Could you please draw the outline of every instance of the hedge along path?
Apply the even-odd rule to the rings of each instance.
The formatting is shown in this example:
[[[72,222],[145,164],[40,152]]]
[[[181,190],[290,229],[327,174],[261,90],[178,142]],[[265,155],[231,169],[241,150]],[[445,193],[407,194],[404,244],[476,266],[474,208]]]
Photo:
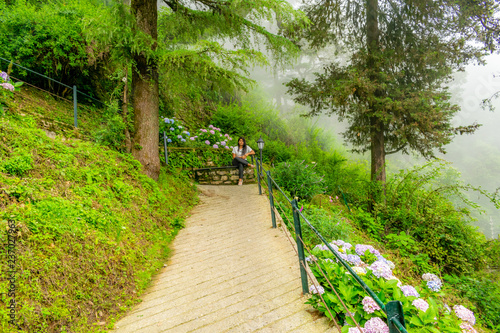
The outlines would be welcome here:
[[[143,301],[126,316],[117,322],[113,331],[118,333],[139,332],[153,333],[158,332],[208,332],[212,333],[227,332],[338,332],[330,323],[310,306],[303,303],[308,299],[302,295],[298,258],[292,246],[280,228],[272,229],[269,203],[265,195],[258,196],[257,184],[238,186],[224,186],[200,185],[200,205],[194,208],[191,215],[186,221],[186,227],[180,231],[172,245],[173,254],[167,265],[154,279],[153,284],[143,297]]]

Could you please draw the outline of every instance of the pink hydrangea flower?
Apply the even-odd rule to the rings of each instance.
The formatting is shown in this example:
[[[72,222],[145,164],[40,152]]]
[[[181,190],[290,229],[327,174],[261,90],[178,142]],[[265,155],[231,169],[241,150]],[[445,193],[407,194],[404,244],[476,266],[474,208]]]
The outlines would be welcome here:
[[[365,323],[365,333],[389,333],[389,328],[387,324],[380,318],[379,317],[375,317],[370,319]]]
[[[381,309],[375,301],[371,297],[367,296],[362,300],[362,302],[364,311],[370,314],[378,310],[382,310]]]
[[[405,286],[401,286],[400,288],[405,296],[407,297],[412,296],[419,298],[420,296],[420,295],[413,286],[407,285],[403,285]]]
[[[15,89],[13,85],[9,83],[1,83],[0,86],[1,86],[5,89],[12,91],[16,90]]]
[[[462,328],[462,333],[477,333],[477,332],[472,326],[472,325],[467,322],[462,322],[460,325],[461,330]]]
[[[416,308],[424,312],[426,312],[429,307],[429,304],[424,300],[419,298],[415,300],[412,303]]]
[[[453,308],[457,317],[464,321],[470,323],[468,324],[474,325],[476,321],[474,314],[471,310],[468,309],[461,305],[455,305]]]

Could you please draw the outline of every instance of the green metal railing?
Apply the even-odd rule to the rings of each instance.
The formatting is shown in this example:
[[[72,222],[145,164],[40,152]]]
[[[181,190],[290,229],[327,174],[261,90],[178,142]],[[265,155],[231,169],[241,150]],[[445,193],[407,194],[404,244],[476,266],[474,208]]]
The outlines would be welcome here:
[[[296,199],[290,200],[280,187],[272,177],[269,170],[265,171],[267,182],[267,188],[269,196],[272,224],[273,228],[277,228],[275,211],[277,213],[275,198],[273,191],[273,187],[277,189],[286,201],[290,204],[293,214],[293,230],[295,234],[297,250],[296,250],[299,260],[300,272],[302,284],[302,289],[304,294],[309,293],[308,282],[308,273],[304,250],[305,244],[302,238],[302,230],[301,219],[326,246],[336,258],[348,271],[365,292],[373,299],[387,316],[387,322],[390,333],[407,333],[404,317],[402,303],[399,301],[390,301],[385,305],[379,298],[356,273],[351,267],[329,243],[325,239],[316,229],[304,215],[299,207]],[[361,332],[361,329],[328,279],[315,260],[313,260],[325,278],[350,317]],[[319,295],[338,329],[340,328],[321,295]],[[260,167],[258,172],[263,172],[259,175],[259,179],[263,180],[264,168],[260,159]],[[345,197],[341,191],[344,200],[347,205]]]
[[[78,126],[78,93],[94,101],[99,103],[103,106],[106,106],[106,104],[78,90],[76,85],[70,86],[51,78],[47,76],[15,63],[15,62],[0,57],[0,60],[4,61],[23,70],[30,72],[36,75],[49,80],[65,87],[72,90],[73,94],[73,109],[74,127],[77,128]],[[42,89],[41,88],[33,86],[38,89]],[[20,79],[16,79],[20,81]]]

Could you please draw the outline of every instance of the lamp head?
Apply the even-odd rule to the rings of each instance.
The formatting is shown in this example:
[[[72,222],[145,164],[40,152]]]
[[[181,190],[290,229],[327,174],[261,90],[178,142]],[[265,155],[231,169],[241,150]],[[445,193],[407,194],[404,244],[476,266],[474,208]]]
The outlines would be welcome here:
[[[261,137],[257,140],[257,143],[259,150],[263,150],[264,146],[264,142]]]

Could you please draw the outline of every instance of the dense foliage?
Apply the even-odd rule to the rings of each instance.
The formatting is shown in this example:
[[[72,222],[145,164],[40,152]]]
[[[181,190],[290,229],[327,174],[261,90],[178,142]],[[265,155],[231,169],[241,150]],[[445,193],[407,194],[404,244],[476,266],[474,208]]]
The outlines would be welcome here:
[[[37,72],[70,86],[76,85],[80,89],[93,97],[107,89],[104,68],[106,57],[90,58],[90,45],[85,41],[84,18],[92,15],[96,15],[104,9],[91,1],[69,1],[62,3],[52,2],[34,3],[27,1],[17,1],[7,7],[4,0],[0,0],[0,7],[0,57],[32,70],[28,71],[14,66],[12,74],[25,80],[32,84],[63,96],[72,97],[72,91],[68,88],[35,74],[31,71]],[[7,65],[4,61],[0,62]]]

